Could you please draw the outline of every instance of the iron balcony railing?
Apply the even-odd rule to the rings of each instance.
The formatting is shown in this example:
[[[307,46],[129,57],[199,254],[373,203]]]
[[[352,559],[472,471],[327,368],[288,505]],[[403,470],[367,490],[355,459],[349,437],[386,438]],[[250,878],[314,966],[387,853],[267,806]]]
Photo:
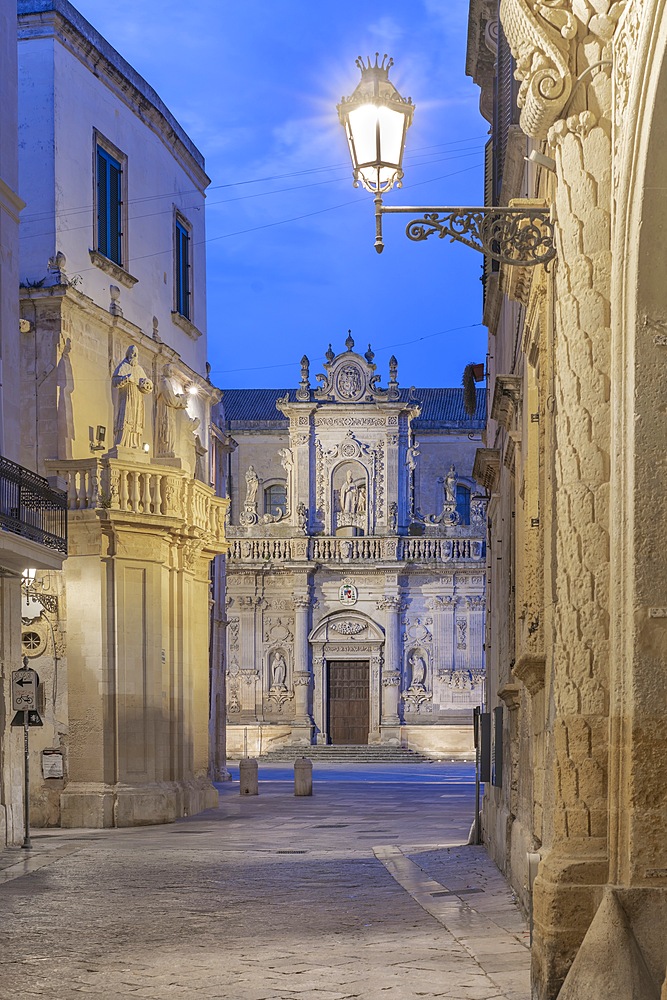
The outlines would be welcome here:
[[[51,487],[46,479],[0,455],[0,528],[29,539],[66,555],[67,551],[67,494]]]

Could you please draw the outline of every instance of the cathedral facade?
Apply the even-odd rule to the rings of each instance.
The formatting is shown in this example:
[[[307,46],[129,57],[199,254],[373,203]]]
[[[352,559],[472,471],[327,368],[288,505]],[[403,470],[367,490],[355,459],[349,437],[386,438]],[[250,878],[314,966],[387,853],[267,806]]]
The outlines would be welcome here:
[[[390,359],[388,386],[381,388],[372,350],[359,354],[351,337],[337,356],[330,345],[318,387],[311,387],[308,358],[302,358],[300,385],[292,390],[226,390],[222,401],[221,426],[237,445],[228,451],[227,483],[231,504],[227,574],[227,755],[256,754],[282,744],[394,744],[422,750],[434,756],[468,756],[472,751],[472,711],[483,693],[486,502],[472,481],[472,465],[484,418],[484,394],[479,392],[474,416],[464,412],[462,389],[399,389],[396,358]]]

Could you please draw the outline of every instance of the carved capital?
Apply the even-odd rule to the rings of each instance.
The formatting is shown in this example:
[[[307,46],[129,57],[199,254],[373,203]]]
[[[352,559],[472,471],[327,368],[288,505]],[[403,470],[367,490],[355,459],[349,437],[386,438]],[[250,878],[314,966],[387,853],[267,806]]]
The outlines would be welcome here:
[[[400,680],[400,674],[392,672],[384,674],[381,682],[383,687],[395,687],[399,686]]]
[[[404,609],[405,606],[400,597],[390,596],[385,596],[385,597],[377,601],[376,605],[379,610],[392,611],[397,613]]]

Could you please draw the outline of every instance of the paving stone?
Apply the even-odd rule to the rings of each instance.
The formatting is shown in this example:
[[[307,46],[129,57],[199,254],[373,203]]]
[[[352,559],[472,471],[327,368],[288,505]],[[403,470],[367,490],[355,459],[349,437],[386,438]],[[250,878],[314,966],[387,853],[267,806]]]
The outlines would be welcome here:
[[[528,1000],[529,951],[525,946],[525,925],[503,878],[480,849],[461,847],[470,825],[474,790],[460,796],[462,784],[433,781],[434,765],[428,784],[368,782],[315,784],[313,798],[295,799],[289,787],[276,783],[252,800],[239,798],[236,785],[222,785],[220,808],[170,826],[112,831],[35,831],[35,849],[27,860],[13,852],[0,853],[1,1000],[37,997],[47,1000],[196,997],[205,1000],[403,1000]],[[428,892],[482,887],[483,891],[469,896],[432,898]],[[374,847],[410,876],[402,884],[373,851]],[[307,854],[276,854],[277,850],[299,848]],[[449,787],[456,788],[456,800],[443,802]],[[416,824],[422,845],[414,850]]]

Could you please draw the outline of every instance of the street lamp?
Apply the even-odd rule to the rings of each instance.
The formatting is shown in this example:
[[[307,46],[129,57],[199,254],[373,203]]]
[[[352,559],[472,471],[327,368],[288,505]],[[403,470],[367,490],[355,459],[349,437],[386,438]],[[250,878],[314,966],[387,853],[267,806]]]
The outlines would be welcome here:
[[[400,187],[403,175],[402,163],[407,129],[413,120],[414,108],[411,98],[403,98],[387,76],[394,61],[384,56],[380,64],[377,52],[374,64],[359,57],[356,61],[363,77],[350,98],[343,97],[337,107],[340,122],[345,129],[351,156],[355,186],[361,185],[374,194],[376,229],[375,248],[379,254],[384,248],[382,233],[382,215],[399,213],[417,216],[406,225],[406,235],[414,241],[423,241],[433,234],[463,243],[504,264],[531,266],[547,263],[555,257],[554,226],[548,210],[541,206],[424,207],[383,205],[382,196],[395,185]]]

